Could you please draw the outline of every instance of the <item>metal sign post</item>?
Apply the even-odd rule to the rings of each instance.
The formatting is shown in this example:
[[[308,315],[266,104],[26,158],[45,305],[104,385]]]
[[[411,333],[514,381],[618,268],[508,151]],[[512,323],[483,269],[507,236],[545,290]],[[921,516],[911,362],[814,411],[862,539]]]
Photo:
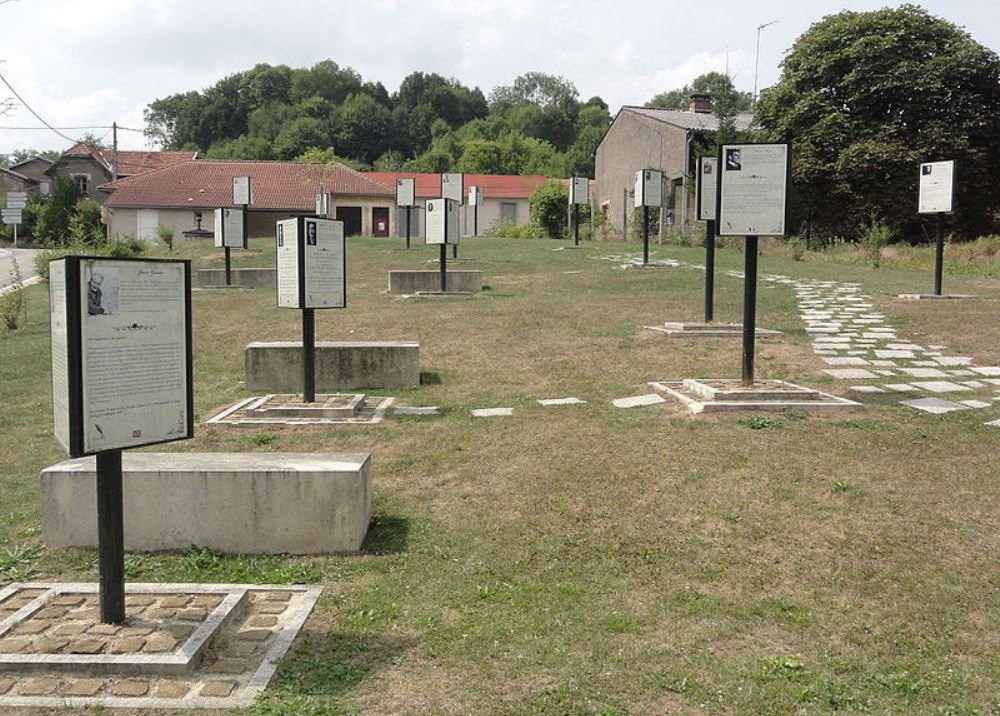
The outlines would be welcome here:
[[[787,232],[788,214],[787,194],[790,177],[790,148],[788,144],[748,144],[720,145],[717,161],[719,176],[716,191],[716,225],[721,236],[745,236],[744,304],[741,383],[745,387],[753,387],[755,379],[756,308],[759,236],[785,236]]]
[[[96,453],[96,461],[100,611],[101,622],[108,624],[122,624],[125,620],[124,521],[122,475],[122,450],[113,450]]]
[[[643,246],[643,266],[648,266],[649,262],[649,207],[659,207],[662,202],[662,171],[646,169],[637,171],[635,175],[635,208],[642,208],[643,224],[642,230]]]
[[[397,207],[404,207],[406,211],[406,249],[411,249],[411,210],[415,203],[415,180],[412,178],[401,178],[396,181],[397,199]]]
[[[706,256],[706,279],[704,303],[705,304],[704,313],[706,323],[714,322],[715,247],[716,249],[715,224],[715,220],[707,220],[706,225],[705,250]]]
[[[941,296],[943,288],[944,241],[944,219],[945,215],[942,211],[936,214],[936,235],[935,268],[934,291],[936,296]]]
[[[570,202],[573,206],[574,245],[578,247],[580,243],[579,232],[579,226],[580,222],[579,215],[580,204],[589,204],[589,180],[584,177],[573,177],[570,182]]]
[[[443,173],[441,176],[441,198],[454,200],[460,208],[465,202],[464,174],[460,173]],[[452,244],[452,258],[458,258],[458,243],[457,241]]]
[[[243,216],[241,241],[243,250],[247,248],[248,228],[248,208],[252,203],[252,185],[250,176],[233,177],[233,204],[240,207]],[[225,286],[231,286],[231,265],[230,246],[228,242],[224,242],[225,266]]]
[[[935,276],[934,281],[934,295],[941,296],[943,285],[944,253],[944,224],[945,214],[954,211],[955,183],[955,161],[928,162],[920,165],[918,206],[918,214],[936,214]]]
[[[696,211],[698,219],[706,222],[705,246],[706,262],[705,306],[705,323],[714,322],[714,288],[715,280],[716,218],[718,163],[716,158],[702,157],[698,159],[696,189]]]
[[[459,241],[459,218],[458,203],[451,199],[445,199],[429,200],[426,207],[425,242],[429,245],[439,244],[439,257],[440,289],[442,293],[447,292],[447,244],[457,245]]]

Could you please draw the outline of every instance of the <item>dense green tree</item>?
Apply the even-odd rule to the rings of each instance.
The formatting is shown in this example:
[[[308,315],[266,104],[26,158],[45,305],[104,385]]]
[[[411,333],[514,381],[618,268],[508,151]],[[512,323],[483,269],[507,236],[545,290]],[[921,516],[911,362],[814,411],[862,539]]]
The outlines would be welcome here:
[[[393,125],[390,111],[367,94],[356,94],[346,100],[340,110],[335,145],[346,155],[369,164],[382,154],[385,146],[392,146],[393,138]]]
[[[722,73],[713,71],[698,76],[689,84],[679,89],[674,89],[658,94],[646,103],[646,107],[656,107],[682,109],[688,109],[691,94],[708,94],[713,98],[714,106],[725,105],[725,111],[732,113],[749,110],[752,103],[752,97],[750,93],[737,90],[734,85],[732,78]]]
[[[77,203],[81,198],[80,191],[75,181],[63,175],[59,175],[55,179],[52,189],[52,195],[38,211],[34,231],[35,235],[47,243],[53,245],[60,245],[70,240],[68,231],[71,219],[75,212]]]
[[[210,147],[204,154],[204,159],[227,160],[264,160],[275,159],[273,142],[267,139],[250,135],[242,135],[236,139],[217,142]]]
[[[564,238],[567,230],[568,187],[563,183],[559,182],[551,182],[538,188],[529,200],[530,217],[532,225],[542,229],[551,238]]]
[[[311,148],[321,148],[329,146],[332,142],[327,128],[322,121],[311,117],[299,117],[285,124],[275,139],[273,145],[273,152],[278,159],[290,160]]]
[[[291,76],[290,98],[293,103],[299,103],[311,97],[320,97],[335,105],[342,104],[349,96],[361,92],[363,83],[359,74],[351,68],[341,68],[331,60],[324,60],[309,68],[292,69]]]
[[[835,234],[855,236],[866,217],[883,217],[913,240],[921,235],[916,209],[918,161],[957,159],[958,184],[957,211],[954,227],[969,236],[995,231],[1000,199],[994,188],[1000,181],[1000,59],[962,29],[913,5],[870,12],[844,12],[823,18],[800,37],[784,59],[781,80],[761,96],[756,115],[770,138],[793,142],[793,176],[799,196],[815,227]]]

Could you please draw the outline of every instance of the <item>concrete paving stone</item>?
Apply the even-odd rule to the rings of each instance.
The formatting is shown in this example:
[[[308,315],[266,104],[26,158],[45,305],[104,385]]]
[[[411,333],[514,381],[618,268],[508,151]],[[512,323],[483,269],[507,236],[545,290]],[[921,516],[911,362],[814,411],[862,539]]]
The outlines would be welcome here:
[[[53,654],[59,652],[65,648],[71,643],[69,637],[51,637],[47,638],[36,639],[33,643],[31,651],[44,654]],[[80,652],[71,652],[75,654]]]
[[[35,619],[50,620],[62,619],[69,611],[69,609],[61,607],[48,607],[40,610],[32,616]]]
[[[957,370],[951,370],[947,372],[952,376],[957,377],[970,377],[978,375],[970,370],[962,369]]]
[[[126,606],[147,606],[151,605],[156,601],[156,597],[152,595],[137,594],[135,595],[126,595]]]
[[[202,621],[207,618],[208,610],[201,608],[189,608],[180,610],[176,613],[175,618],[185,621]]]
[[[15,638],[9,637],[0,640],[0,654],[13,654],[20,653],[29,648],[33,642],[29,639],[23,638]]]
[[[87,631],[91,634],[103,636],[113,636],[117,634],[121,631],[121,627],[116,625],[106,624],[100,624],[92,627]]]
[[[547,399],[541,399],[537,401],[540,405],[546,406],[579,405],[585,404],[587,402],[575,397],[568,397],[570,398]]]
[[[229,659],[246,659],[250,657],[258,651],[258,644],[243,641],[231,643],[222,653],[220,658]]]
[[[217,659],[215,662],[207,665],[205,670],[209,673],[224,674],[241,674],[249,670],[249,666],[246,660],[238,658],[229,658],[223,657]]]
[[[159,698],[170,699],[178,699],[182,698],[188,694],[190,690],[190,686],[182,682],[174,681],[162,681],[156,684],[154,691],[154,695]]]
[[[981,366],[977,367],[970,367],[970,370],[980,375],[987,376],[1000,376],[1000,367],[994,366]]]
[[[985,423],[986,426],[996,427],[1000,427],[1000,419],[999,419],[997,420],[996,420]]]
[[[49,603],[54,606],[75,607],[82,605],[85,601],[85,597],[81,595],[61,595],[53,598]]]
[[[900,350],[875,350],[874,353],[877,358],[886,359],[911,359],[916,357],[912,351]]]
[[[270,628],[276,626],[278,622],[277,616],[254,616],[249,622],[249,626],[253,627]]]
[[[0,677],[0,695],[2,695],[9,691],[13,686],[15,682],[12,678]]]
[[[101,653],[108,642],[104,639],[80,639],[69,644],[66,650],[68,653],[89,655]]]
[[[147,636],[155,631],[152,627],[140,626],[133,627],[126,627],[122,629],[120,636],[125,637],[130,637]]]
[[[993,385],[1000,386],[1000,379],[992,378],[984,378],[981,382],[986,383]]]
[[[288,604],[284,602],[265,601],[257,604],[255,608],[261,614],[270,614],[275,615],[284,613],[288,609]]]
[[[944,366],[949,366],[949,367],[970,365],[969,364],[973,362],[971,357],[950,356],[943,356],[936,358],[937,363]]]
[[[933,393],[966,392],[972,390],[969,387],[946,381],[923,381],[919,382],[914,382],[913,385]]]
[[[104,685],[103,679],[74,679],[67,682],[62,691],[62,695],[68,697],[91,697],[97,695]]]
[[[944,378],[949,376],[946,373],[939,369],[933,368],[902,368],[901,371],[913,377],[920,378]]]
[[[902,401],[900,404],[933,414],[944,414],[961,410],[969,409],[967,406],[938,398],[923,398],[914,400]]]
[[[419,407],[402,406],[398,407],[395,407],[393,411],[395,415],[412,416],[421,416],[436,415],[440,414],[440,408],[436,406],[425,406]]]
[[[130,679],[118,683],[113,686],[111,690],[113,695],[123,697],[138,697],[145,696],[150,691],[150,685],[148,681],[137,679]]]
[[[846,356],[842,357],[823,358],[824,362],[830,365],[859,366],[869,365],[869,361],[857,356]]]
[[[161,633],[157,633],[149,638],[146,642],[142,652],[151,654],[158,653],[164,653],[171,652],[177,647],[177,640],[169,634]]]
[[[667,402],[663,397],[657,394],[648,394],[646,395],[636,396],[617,399],[612,401],[613,406],[619,408],[629,408],[650,406]]]
[[[861,386],[851,386],[849,390],[861,393],[885,393],[886,391],[882,388],[875,386],[867,386],[863,385]]]
[[[236,682],[215,680],[205,683],[201,690],[199,695],[207,697],[211,697],[224,698],[229,696],[235,688]]]
[[[888,360],[872,360],[871,365],[878,367],[897,367],[895,362]]]
[[[930,345],[927,347],[933,350],[943,350],[947,349],[947,346],[943,345]]]
[[[918,391],[917,387],[907,384],[886,384],[884,388],[897,392],[914,392]]]
[[[95,607],[82,609],[75,610],[72,614],[72,618],[81,621],[92,622],[100,619],[100,613],[99,608]]]
[[[972,380],[968,381],[957,381],[962,385],[977,389],[984,389],[988,387],[985,383],[977,380]]]
[[[508,417],[513,415],[513,408],[506,407],[496,408],[472,409],[472,415],[476,417]]]
[[[840,379],[852,380],[857,379],[873,379],[878,377],[875,374],[867,370],[856,368],[848,368],[844,369],[827,369],[823,371],[835,378]]]
[[[262,642],[267,640],[272,635],[271,631],[260,629],[248,629],[250,630],[239,631],[234,638],[255,642]]]
[[[130,654],[139,653],[146,642],[145,637],[129,637],[117,640],[112,643],[109,649],[109,653],[114,654]]]
[[[173,637],[176,641],[182,641],[188,638],[193,632],[195,627],[189,622],[187,623],[172,623],[163,625],[162,631]]]
[[[880,376],[887,377],[891,377],[896,375],[895,371],[887,370],[880,369],[873,371]]]
[[[158,607],[149,608],[144,614],[144,617],[150,620],[158,622],[173,618],[176,613],[176,609],[166,609]]]
[[[54,694],[61,684],[60,680],[56,678],[46,677],[31,677],[20,681],[17,691],[19,695],[26,696],[46,696]]]
[[[961,401],[958,401],[962,404],[974,409],[980,409],[985,408],[992,407],[992,403],[982,401],[978,400],[965,400]]]
[[[850,350],[846,352],[846,355],[851,356],[861,356],[868,355],[870,351],[864,350],[859,349],[857,350]]]
[[[935,368],[939,365],[935,361],[931,360],[916,360],[912,361],[912,365],[918,367],[930,367]]]
[[[160,599],[158,606],[163,609],[178,609],[186,607],[191,600],[191,596],[179,595],[177,596],[170,596]]]
[[[53,634],[62,636],[67,635],[75,635],[81,633],[86,627],[74,625],[61,625],[53,627],[51,623],[47,622],[36,622],[30,621],[18,625],[14,632],[15,635],[38,635],[47,630],[52,629]],[[67,632],[63,630],[71,628],[80,630]]]

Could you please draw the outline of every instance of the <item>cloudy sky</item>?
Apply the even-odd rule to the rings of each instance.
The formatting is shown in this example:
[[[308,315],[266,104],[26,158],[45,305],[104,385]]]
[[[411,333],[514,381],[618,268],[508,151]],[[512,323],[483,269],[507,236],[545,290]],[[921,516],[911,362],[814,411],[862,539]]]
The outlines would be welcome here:
[[[381,81],[391,93],[411,71],[437,72],[488,91],[529,70],[562,75],[574,82],[584,99],[600,94],[615,112],[622,104],[641,104],[660,91],[680,87],[705,71],[730,69],[739,88],[751,91],[754,79],[754,49],[757,25],[777,20],[761,34],[759,83],[762,88],[779,79],[781,58],[797,37],[822,16],[842,9],[865,10],[902,3],[834,0],[718,0],[714,2],[574,0],[298,0],[239,2],[228,0],[14,0],[0,4],[0,73],[38,114],[55,127],[119,124],[142,129],[142,110],[152,100],[178,92],[205,88],[224,76],[262,62],[304,67],[328,58],[357,70],[367,80]],[[981,44],[1000,51],[1000,4],[995,0],[934,1],[922,3],[929,11],[965,27]],[[24,106],[0,118],[0,154],[19,148],[63,149],[69,142],[50,131],[27,131],[13,128],[42,126]],[[142,134],[124,131],[119,136],[123,148],[146,147]],[[0,100],[11,94],[0,84]],[[70,138],[83,133],[68,129]]]

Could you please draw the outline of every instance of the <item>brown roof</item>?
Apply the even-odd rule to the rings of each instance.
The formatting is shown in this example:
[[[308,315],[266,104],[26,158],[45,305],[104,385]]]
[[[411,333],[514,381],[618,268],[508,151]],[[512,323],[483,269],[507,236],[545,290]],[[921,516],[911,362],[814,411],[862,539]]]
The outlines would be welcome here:
[[[513,199],[530,198],[538,188],[551,180],[547,177],[535,175],[502,175],[464,174],[464,184],[466,196],[470,187],[475,186],[482,188],[486,199]],[[386,172],[368,172],[366,175],[394,188],[398,178],[413,178],[415,182],[415,193],[417,198],[439,198],[441,194],[441,175],[436,173]]]
[[[194,160],[119,180],[99,187],[112,193],[105,205],[111,208],[161,207],[166,208],[189,207],[201,209],[212,209],[232,206],[232,178],[242,176],[251,176],[254,198],[253,208],[264,210],[310,211],[315,209],[315,195],[322,185],[324,191],[343,196],[394,197],[396,189],[339,164],[331,166],[291,162]]]
[[[131,176],[192,160],[197,157],[197,152],[118,150],[118,176]],[[78,143],[62,154],[63,157],[92,157],[111,171],[114,160],[114,151],[106,149],[99,149],[83,143]]]
[[[655,108],[632,106],[623,106],[620,111],[629,111],[651,119],[669,124],[685,130],[689,129],[699,131],[718,131],[720,124],[719,119],[713,113],[703,112],[694,112],[689,110],[666,108]],[[736,130],[745,131],[752,127],[754,116],[752,112],[742,112],[736,114],[733,118]]]

